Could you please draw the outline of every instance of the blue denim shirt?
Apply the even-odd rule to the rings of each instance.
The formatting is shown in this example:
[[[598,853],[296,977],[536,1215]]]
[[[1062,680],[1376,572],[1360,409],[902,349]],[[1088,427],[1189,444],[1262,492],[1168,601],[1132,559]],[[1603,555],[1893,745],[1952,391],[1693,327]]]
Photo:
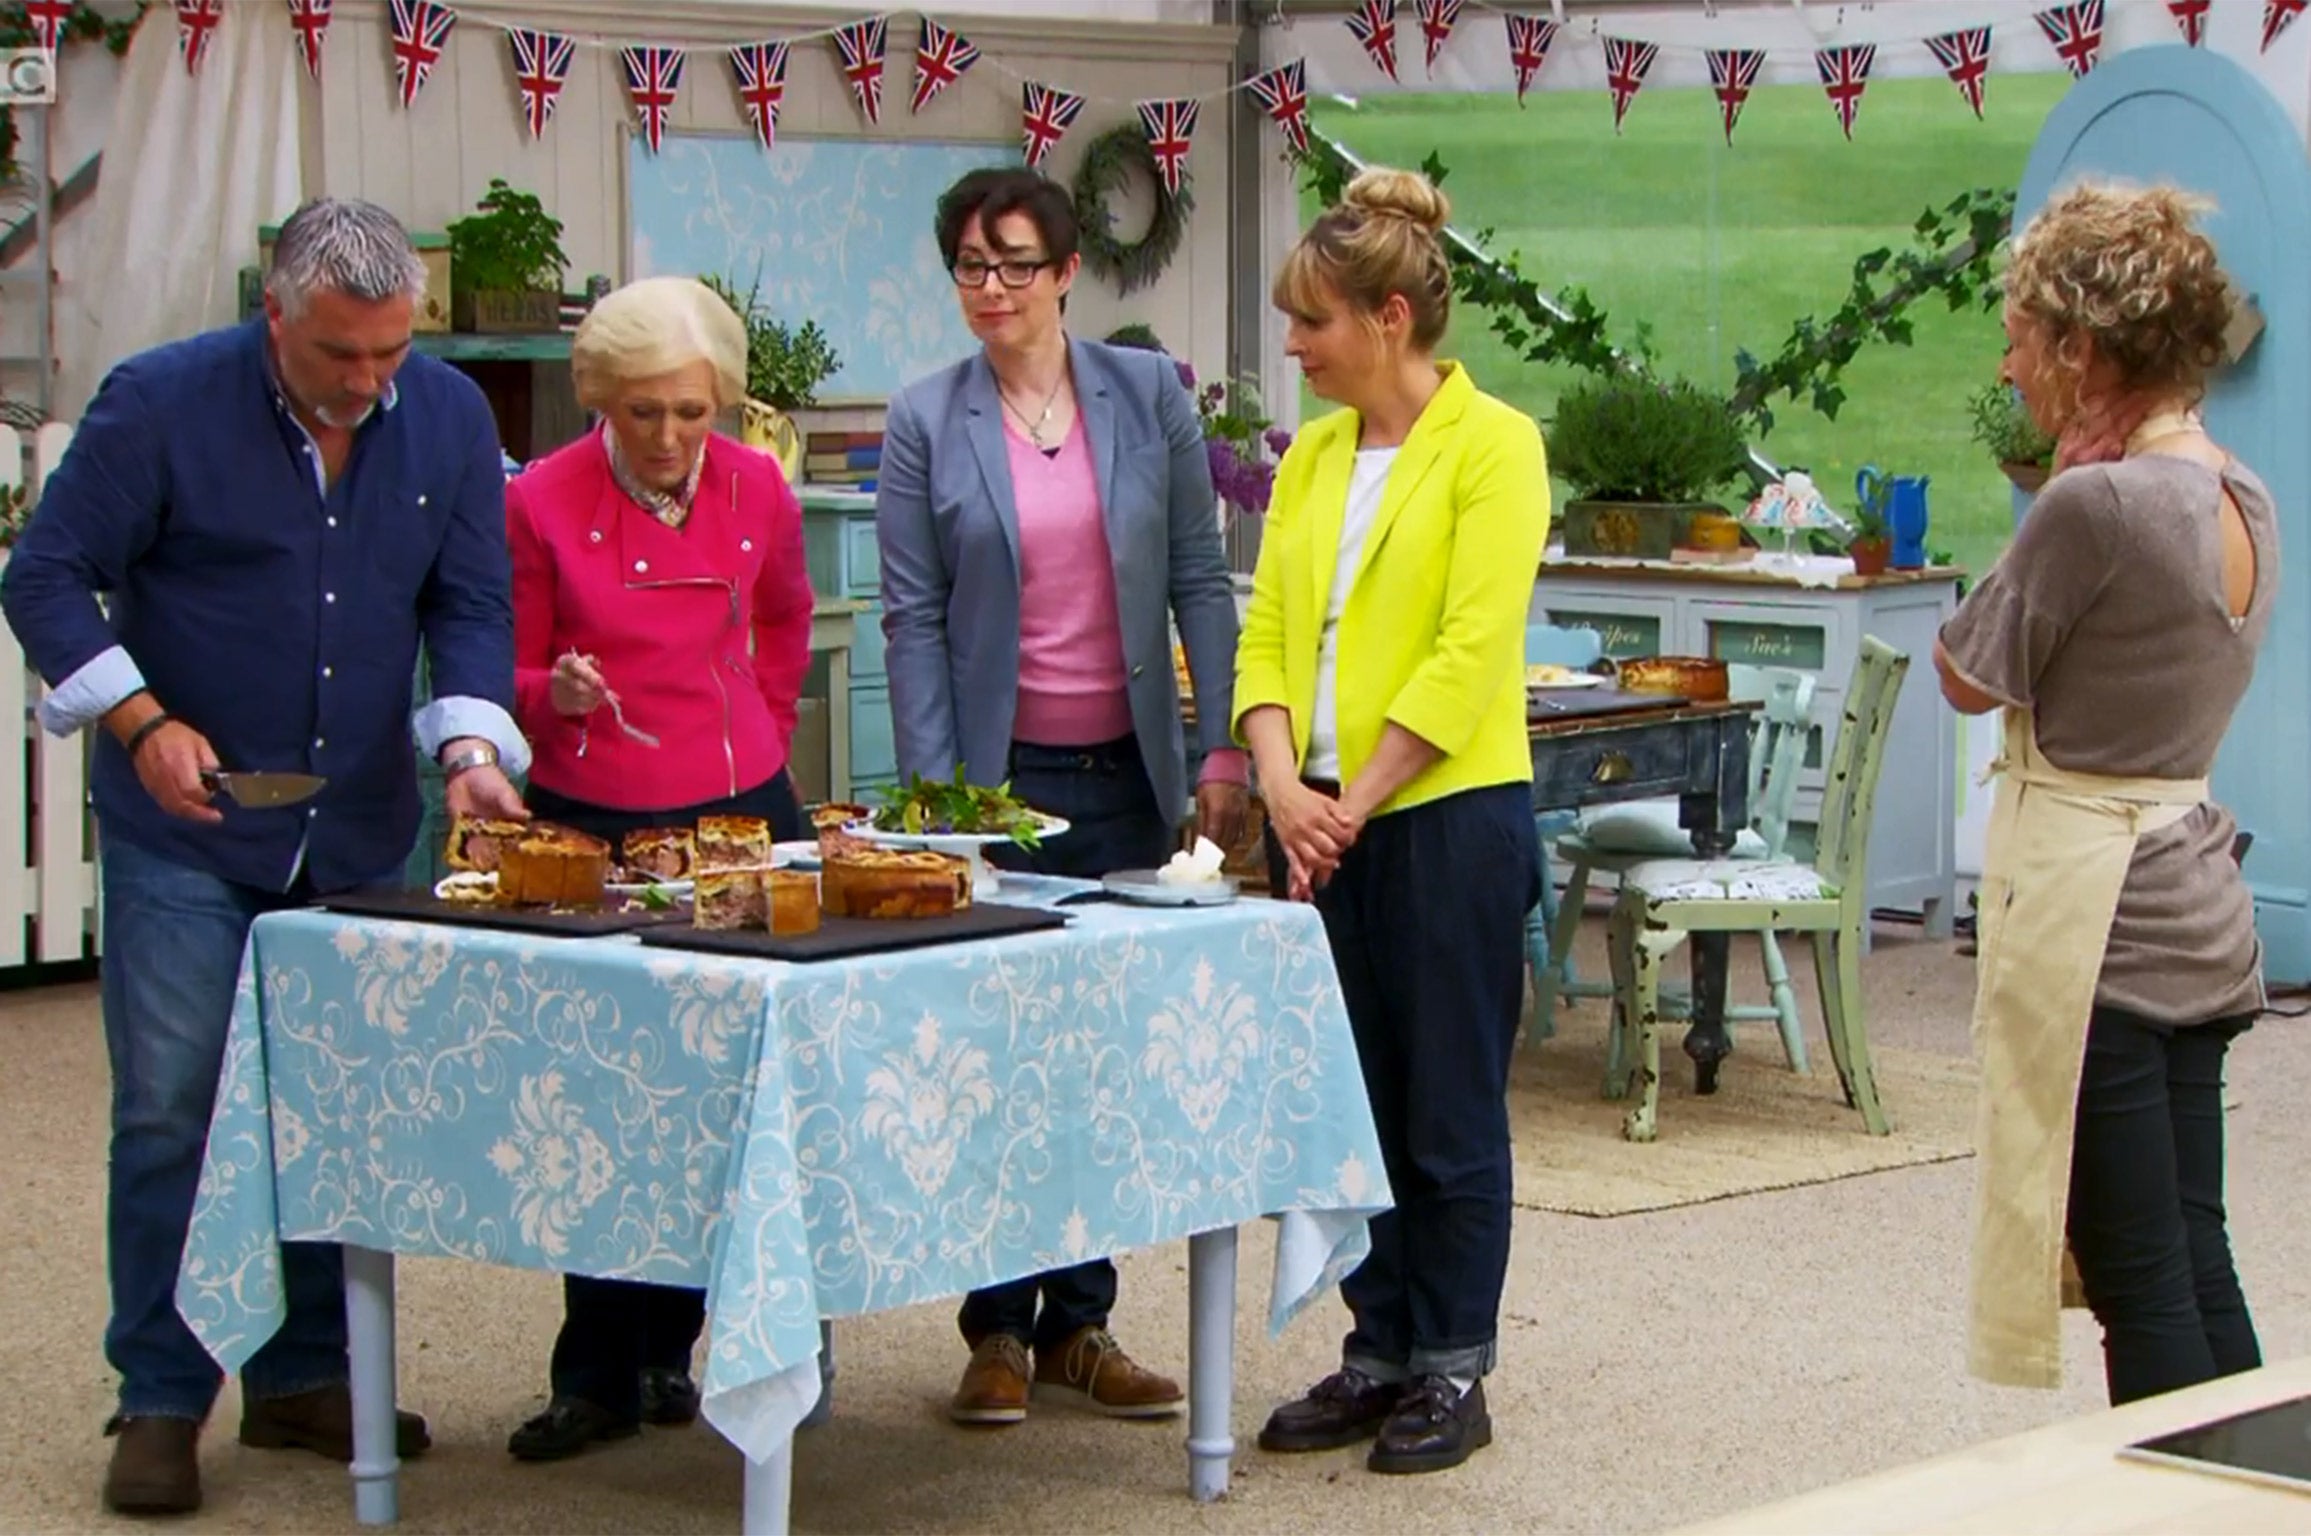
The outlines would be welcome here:
[[[221,825],[170,818],[145,792],[127,755],[108,732],[97,736],[92,790],[103,833],[243,885],[285,890],[302,868],[322,891],[373,879],[402,863],[421,817],[410,733],[429,755],[459,735],[491,739],[512,774],[526,769],[529,753],[511,717],[514,653],[500,445],[486,400],[463,374],[422,354],[406,359],[386,400],[358,430],[343,472],[326,485],[317,449],[274,383],[263,319],[140,353],[115,367],[98,390],[0,578],[0,606],[33,665],[57,690],[40,706],[42,725],[59,735],[80,729],[141,688],[208,738],[226,770],[312,772],[328,779],[322,794],[300,806],[248,812],[221,800]],[[419,640],[425,644],[436,701],[411,718]]]

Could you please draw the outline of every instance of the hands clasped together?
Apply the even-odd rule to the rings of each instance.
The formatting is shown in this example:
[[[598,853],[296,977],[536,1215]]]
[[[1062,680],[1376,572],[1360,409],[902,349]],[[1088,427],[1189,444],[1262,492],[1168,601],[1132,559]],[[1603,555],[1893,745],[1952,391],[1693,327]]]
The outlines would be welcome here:
[[[1366,819],[1339,800],[1295,779],[1287,779],[1265,798],[1270,824],[1284,851],[1289,869],[1288,899],[1308,902],[1316,890],[1323,888],[1361,832]]]

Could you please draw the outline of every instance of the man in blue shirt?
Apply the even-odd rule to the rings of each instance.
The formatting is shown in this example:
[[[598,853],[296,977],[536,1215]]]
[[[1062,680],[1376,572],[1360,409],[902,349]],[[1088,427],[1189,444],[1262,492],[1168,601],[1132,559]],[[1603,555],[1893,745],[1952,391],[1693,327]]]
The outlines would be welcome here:
[[[512,719],[513,645],[501,454],[489,406],[470,380],[409,348],[424,269],[394,217],[371,204],[325,200],[305,205],[280,230],[262,319],[129,357],[101,385],[0,579],[0,608],[52,692],[40,705],[41,724],[58,735],[99,724],[92,771],[106,927],[101,1001],[114,1084],[108,1223],[112,1309],[106,1355],[122,1379],[104,1501],[120,1513],[179,1513],[198,1507],[197,1437],[222,1374],[177,1314],[174,1298],[246,936],[255,917],[329,892],[394,880],[411,849],[421,814],[411,742],[443,762],[449,811],[517,818],[526,814],[508,776],[525,770],[529,753]],[[333,1245],[285,1244],[286,1325],[244,1369],[243,1443],[351,1458],[340,1251]],[[211,794],[203,774],[217,770],[305,772],[327,781],[317,796],[293,806],[246,810]],[[414,669],[423,640],[435,700],[412,718]],[[429,1444],[422,1419],[400,1416],[403,1456]]]

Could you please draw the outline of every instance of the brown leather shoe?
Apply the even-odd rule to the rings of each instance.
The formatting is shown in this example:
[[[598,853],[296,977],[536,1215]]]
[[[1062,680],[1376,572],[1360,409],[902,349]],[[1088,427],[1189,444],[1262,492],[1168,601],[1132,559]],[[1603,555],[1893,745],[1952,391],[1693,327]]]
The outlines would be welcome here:
[[[1354,1368],[1344,1368],[1322,1379],[1300,1398],[1276,1407],[1257,1437],[1262,1450],[1281,1453],[1331,1450],[1354,1444],[1377,1434],[1407,1392],[1404,1382],[1383,1383]]]
[[[282,1397],[245,1401],[239,1434],[240,1443],[253,1449],[305,1449],[341,1463],[353,1460],[352,1417],[349,1388],[342,1384]],[[424,1419],[404,1410],[396,1415],[398,1457],[411,1460],[430,1448],[431,1440]]]
[[[1037,1393],[1073,1398],[1092,1411],[1118,1418],[1150,1419],[1175,1416],[1184,1406],[1184,1395],[1178,1384],[1135,1363],[1106,1329],[1088,1326],[1077,1331],[1058,1350],[1036,1352],[1034,1383]]]
[[[131,1516],[188,1514],[200,1509],[202,1494],[197,1462],[197,1446],[201,1425],[197,1420],[153,1417],[116,1417],[105,1426],[105,1434],[117,1439],[102,1491],[103,1504],[113,1512]]]
[[[949,1418],[958,1423],[980,1425],[1006,1425],[1021,1422],[1026,1418],[1029,1395],[1029,1363],[1026,1348],[1010,1334],[994,1334],[983,1340],[974,1350],[949,1407]]]

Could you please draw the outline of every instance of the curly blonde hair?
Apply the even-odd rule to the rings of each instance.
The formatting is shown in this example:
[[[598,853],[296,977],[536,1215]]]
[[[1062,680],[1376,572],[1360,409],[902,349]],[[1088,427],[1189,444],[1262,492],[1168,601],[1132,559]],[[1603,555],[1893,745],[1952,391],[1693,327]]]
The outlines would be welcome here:
[[[1324,314],[1336,294],[1368,323],[1392,294],[1402,294],[1412,311],[1411,340],[1422,351],[1433,350],[1441,340],[1450,317],[1451,275],[1439,236],[1449,219],[1450,201],[1428,178],[1415,172],[1370,166],[1350,180],[1341,203],[1320,215],[1287,254],[1272,286],[1272,303],[1288,314],[1306,317]]]
[[[2213,202],[2168,185],[2137,188],[2109,182],[2086,182],[2056,194],[2013,240],[2004,291],[2009,305],[2045,329],[2049,367],[2059,371],[2066,395],[2075,401],[2087,358],[2064,342],[2079,336],[2116,371],[2119,387],[2130,392],[2176,393],[2196,402],[2228,355],[2225,339],[2237,299],[2215,247],[2195,222]]]

